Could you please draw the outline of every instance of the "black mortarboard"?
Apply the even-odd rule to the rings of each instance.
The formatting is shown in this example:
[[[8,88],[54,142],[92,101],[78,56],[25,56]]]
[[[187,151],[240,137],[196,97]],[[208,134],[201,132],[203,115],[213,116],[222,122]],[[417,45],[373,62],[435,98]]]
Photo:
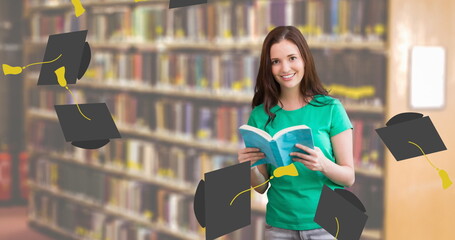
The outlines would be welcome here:
[[[183,7],[200,4],[206,4],[207,2],[207,0],[170,0],[169,5],[169,9]]]
[[[393,155],[397,161],[411,158],[423,155],[422,151],[426,154],[442,151],[447,149],[437,131],[431,120],[428,116],[424,117],[421,113],[408,112],[398,114],[393,117],[386,123],[386,127],[376,129],[376,132]],[[415,144],[419,146],[417,148]]]
[[[245,162],[210,172],[205,173],[205,180],[200,181],[195,193],[194,202],[194,210],[196,218],[202,227],[206,227],[206,238],[207,240],[216,238],[241,228],[250,224],[251,210],[250,194],[237,195],[245,190],[250,189],[250,162]],[[231,201],[235,198],[235,201]]]
[[[77,105],[55,105],[55,109],[66,141],[71,141],[74,146],[86,149],[96,149],[101,147],[108,143],[112,138],[122,138],[105,103],[92,103],[90,104],[79,104],[80,112]],[[92,120],[86,119],[81,113],[81,112],[86,116]]]
[[[335,191],[324,185],[315,215],[314,221],[339,240],[354,240],[359,239],[366,223],[368,216],[364,213],[366,212],[365,208],[359,199],[354,194],[347,190],[343,189],[335,189]]]
[[[65,77],[67,84],[75,84],[77,79],[81,79],[85,73],[89,65],[91,57],[90,45],[85,41],[87,34],[87,29],[82,31],[79,31],[67,33],[51,35],[49,36],[43,60],[43,62],[55,60],[53,62],[42,65],[37,85],[59,85],[55,71],[61,67],[65,67]]]

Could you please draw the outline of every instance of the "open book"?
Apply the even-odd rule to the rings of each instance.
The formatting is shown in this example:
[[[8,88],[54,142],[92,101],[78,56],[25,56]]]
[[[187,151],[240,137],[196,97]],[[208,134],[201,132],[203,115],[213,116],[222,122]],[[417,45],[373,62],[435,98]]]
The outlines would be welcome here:
[[[296,147],[295,144],[299,143],[312,149],[314,149],[313,139],[311,129],[307,126],[301,125],[285,128],[276,133],[273,137],[264,131],[260,129],[247,125],[242,125],[239,129],[245,143],[245,146],[249,148],[259,148],[264,153],[266,157],[256,162],[252,167],[257,165],[269,163],[277,167],[286,166],[293,163],[292,156],[288,155],[292,152],[299,152],[307,154],[306,152]]]

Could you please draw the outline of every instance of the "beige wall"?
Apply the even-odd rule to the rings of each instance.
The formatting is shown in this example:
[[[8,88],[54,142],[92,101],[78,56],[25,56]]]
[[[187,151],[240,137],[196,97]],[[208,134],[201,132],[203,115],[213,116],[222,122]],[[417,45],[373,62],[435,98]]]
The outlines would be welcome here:
[[[446,105],[444,109],[438,110],[416,110],[431,118],[448,149],[449,150],[432,154],[428,157],[438,167],[446,170],[454,183],[450,188],[443,190],[438,173],[428,163],[423,157],[397,162],[387,149],[386,154],[385,223],[386,240],[403,239],[455,239],[455,92],[455,0],[389,0],[389,39],[388,102],[387,119],[400,112],[417,111],[409,108],[409,51],[412,46],[419,45],[437,45],[446,48]],[[431,84],[430,78],[427,84]]]

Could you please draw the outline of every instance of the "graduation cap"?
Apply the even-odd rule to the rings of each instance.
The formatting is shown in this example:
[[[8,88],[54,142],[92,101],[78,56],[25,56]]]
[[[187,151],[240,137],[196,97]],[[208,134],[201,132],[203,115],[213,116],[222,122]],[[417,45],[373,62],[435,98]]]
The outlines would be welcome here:
[[[246,226],[250,225],[251,209],[250,194],[243,194],[237,198],[232,205],[230,203],[233,197],[243,190],[250,188],[250,161],[238,164],[210,172],[205,173],[205,180],[200,181],[196,190],[194,198],[194,211],[196,218],[201,226],[206,228],[206,240],[214,239]]]
[[[314,221],[339,240],[354,240],[359,239],[366,223],[368,216],[365,214],[366,210],[362,203],[354,194],[347,190],[343,189],[335,189],[335,191],[324,185],[322,191],[316,212]]]
[[[89,65],[91,58],[91,52],[89,44],[85,41],[87,34],[87,29],[82,31],[78,31],[60,34],[50,35],[47,44],[43,60],[43,62],[49,62],[49,63],[42,65],[37,85],[58,85],[62,86],[62,80],[64,80],[65,84],[75,84],[77,79],[81,79],[85,73]],[[65,73],[59,82],[57,72],[57,69]],[[58,56],[58,60],[52,61],[56,59]]]
[[[207,0],[170,0],[169,5],[169,9],[183,7],[200,4],[206,4],[207,2]]]
[[[66,105],[56,105],[54,106],[65,138],[67,142],[71,141],[73,146],[86,149],[96,149],[105,145],[113,138],[122,138],[105,103],[91,103],[89,104],[82,104],[78,105],[74,104]],[[79,114],[81,110],[92,118],[88,120]]]
[[[428,161],[438,172],[443,181],[443,187],[446,188],[450,186],[452,182],[450,180],[447,173],[443,170],[436,168],[427,157],[426,154],[442,151],[447,149],[431,120],[429,116],[423,117],[424,114],[412,112],[399,113],[393,117],[386,123],[386,127],[376,129],[376,132],[395,158],[398,161],[424,155]]]

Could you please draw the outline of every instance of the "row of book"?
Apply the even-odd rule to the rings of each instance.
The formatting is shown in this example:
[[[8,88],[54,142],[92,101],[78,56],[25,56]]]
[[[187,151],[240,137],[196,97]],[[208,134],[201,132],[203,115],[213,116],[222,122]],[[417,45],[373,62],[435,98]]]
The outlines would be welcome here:
[[[242,92],[250,94],[253,92],[254,83],[259,65],[259,56],[253,54],[249,52],[221,52],[194,51],[148,52],[106,51],[100,50],[93,53],[93,60],[87,72],[86,77],[95,82],[106,83],[113,83],[124,82],[130,85],[145,85],[157,87],[198,90],[206,90],[214,92],[225,91],[229,91]]]
[[[40,191],[35,189],[31,195],[31,210],[29,213],[30,217],[36,221],[58,228],[77,238],[95,240],[171,240],[182,239],[161,232],[159,230],[146,226],[140,222],[135,222],[96,208],[88,207],[66,198],[62,198],[49,193]],[[183,214],[183,212],[192,213],[194,207],[182,203],[182,199],[174,194],[162,195],[165,202],[159,211],[163,213],[164,219],[160,223],[166,224],[167,218],[175,218],[179,225],[168,225],[170,231],[177,232],[188,232],[188,226],[192,225],[199,233],[203,232],[200,227],[193,225],[197,224],[194,216],[190,217],[191,221],[187,222],[179,214]],[[263,240],[265,220],[263,215],[252,214],[251,225],[216,239],[223,240],[241,240],[246,239]],[[202,236],[196,239],[202,239]]]
[[[257,41],[263,39],[270,29],[276,26],[287,25],[293,25],[299,28],[304,35],[323,41],[381,41],[385,39],[386,13],[386,0],[239,0],[222,0],[184,8],[168,9],[168,4],[161,2],[153,2],[149,4],[132,7],[130,5],[94,6],[87,5],[87,12],[77,19],[72,18],[65,13],[57,12],[47,17],[41,12],[34,12],[31,27],[32,39],[39,40],[58,32],[64,32],[80,30],[87,26],[91,26],[92,33],[89,37],[91,41],[134,42],[181,41],[201,42],[208,41],[218,42],[233,41]],[[69,8],[65,12],[72,12]]]
[[[32,219],[46,225],[58,228],[72,236],[78,239],[103,240],[156,240],[160,239],[175,240],[180,238],[177,238],[162,234],[155,230],[124,219],[107,214],[99,209],[90,208],[73,202],[66,199],[53,196],[44,192],[33,191],[30,200],[30,210],[29,214]]]
[[[75,95],[79,104],[89,102],[93,103],[98,102],[105,102],[118,126],[124,126],[130,129],[134,128],[166,134],[172,134],[177,137],[184,138],[197,139],[203,141],[215,140],[219,142],[237,144],[240,140],[240,135],[238,131],[238,127],[246,123],[252,108],[246,104],[216,104],[199,101],[193,101],[164,98],[156,98],[149,96],[145,97],[138,95],[127,93],[120,93],[116,94],[111,92],[98,93],[92,90],[88,90],[82,93],[77,91],[72,95]],[[54,104],[60,104],[66,101],[71,95],[60,88],[55,90],[41,88],[31,92],[30,101],[30,106],[35,108],[54,112]],[[73,104],[75,100],[64,103],[67,104]]]
[[[369,50],[337,49],[311,49],[315,62],[316,69],[321,81],[330,94],[338,98],[346,103],[355,103],[370,106],[384,106],[385,104],[386,74],[387,76],[386,57],[384,54]]]
[[[133,173],[135,172],[159,178],[167,178],[185,184],[196,184],[202,177],[204,173],[237,163],[236,156],[228,154],[211,153],[183,144],[170,144],[159,139],[145,139],[133,138],[127,135],[117,140],[97,151],[88,151],[80,149],[72,148],[70,144],[65,142],[58,123],[44,120],[35,120],[31,126],[33,130],[30,134],[30,141],[33,148],[42,151],[55,152],[65,157],[76,159],[85,159],[84,162],[97,165],[102,165],[112,169],[124,170]],[[381,126],[381,122],[358,118],[351,118],[354,127],[353,140],[354,162],[356,169],[373,170],[383,169],[383,156],[382,145],[375,131]],[[243,143],[236,127],[231,123],[224,124],[229,118],[220,117],[218,121],[218,128],[226,130],[228,125],[232,125],[230,136],[238,139],[234,142],[240,149]],[[201,128],[198,137],[206,137],[208,143],[220,140],[209,137],[209,132],[218,130]],[[183,139],[187,142],[192,142],[195,138],[179,134],[174,136],[176,140]],[[173,122],[166,118],[165,122]],[[171,132],[161,131],[165,133]]]
[[[139,174],[145,179],[159,179],[163,180],[168,179],[175,183],[194,187],[203,177],[204,173],[233,165],[238,163],[236,156],[198,151],[192,148],[183,147],[139,139],[129,138],[114,141],[110,144],[96,151],[73,148],[68,144],[59,149],[54,146],[41,146],[34,141],[32,148],[40,153],[45,151],[55,153],[54,157],[59,157],[67,159],[71,159],[80,163],[85,163],[91,166],[103,167],[108,170],[120,170],[135,175]],[[52,167],[45,167],[50,170],[37,174],[37,180],[44,178],[46,182],[50,181],[58,175],[55,168],[52,175]]]
[[[151,221],[156,221],[157,213],[157,209],[155,205],[156,193],[156,187],[144,184],[139,182],[117,177],[73,163],[50,161],[45,157],[41,157],[36,159],[31,165],[33,170],[31,174],[35,183],[44,186],[64,192],[70,193],[85,199],[89,199],[98,204],[120,209],[126,211],[135,213],[140,216]]]
[[[214,94],[240,94],[252,96],[256,80],[256,76],[259,66],[259,55],[245,52],[179,51],[160,52],[136,51],[108,51],[100,49],[93,53],[92,61],[84,77],[80,82],[91,83],[108,86],[125,86],[163,90],[178,90],[189,92],[208,92]],[[385,97],[386,61],[386,55],[370,50],[328,49],[313,49],[312,51],[317,71],[321,81],[333,96],[355,103],[383,106]],[[34,79],[37,74],[30,74]]]
[[[375,130],[383,126],[382,122],[376,121],[366,121],[358,119],[351,119],[352,124],[354,128],[353,135],[353,151],[354,163],[356,168],[367,169],[384,169],[383,163],[384,155],[383,146]]]

